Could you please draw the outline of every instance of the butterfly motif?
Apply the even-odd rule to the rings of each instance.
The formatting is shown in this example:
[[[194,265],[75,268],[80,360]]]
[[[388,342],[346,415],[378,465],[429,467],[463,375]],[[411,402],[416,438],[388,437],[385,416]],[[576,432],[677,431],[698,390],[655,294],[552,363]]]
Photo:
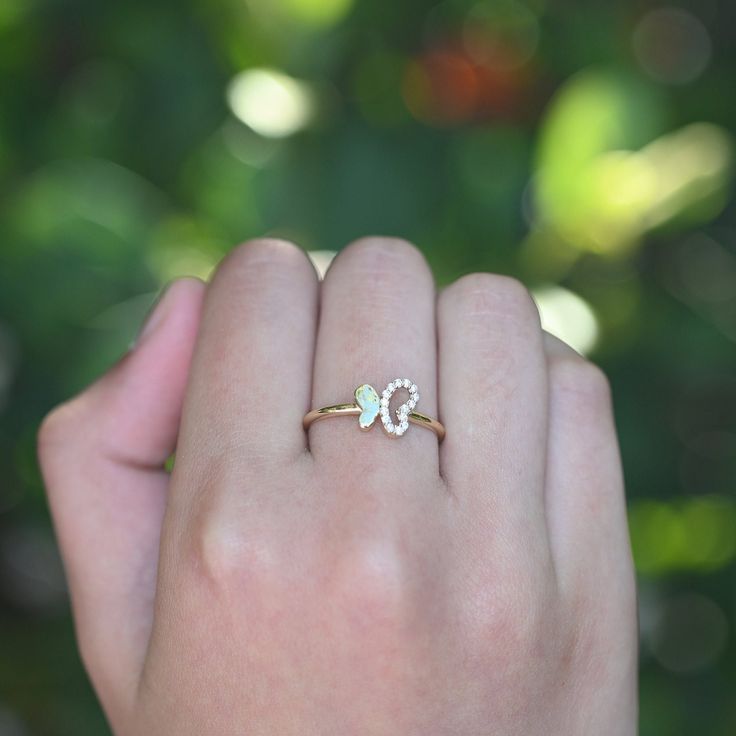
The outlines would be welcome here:
[[[364,384],[355,389],[355,400],[361,410],[359,418],[359,422],[361,429],[367,430],[371,428],[375,421],[379,413],[380,407],[380,397],[374,388],[368,384]]]
[[[409,427],[410,418],[419,400],[418,388],[409,378],[391,380],[381,395],[369,384],[364,384],[355,389],[355,397],[357,405],[360,409],[359,424],[362,430],[367,430],[371,428],[379,414],[385,431],[392,437],[401,437]],[[398,389],[406,389],[410,398],[395,411],[396,423],[392,420],[389,405],[391,398]]]

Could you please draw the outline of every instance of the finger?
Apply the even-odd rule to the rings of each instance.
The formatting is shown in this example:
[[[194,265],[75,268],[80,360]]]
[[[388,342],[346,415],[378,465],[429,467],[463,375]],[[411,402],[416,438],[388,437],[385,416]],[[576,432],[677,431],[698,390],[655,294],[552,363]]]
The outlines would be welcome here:
[[[555,337],[545,334],[545,344],[549,369],[550,403],[550,429],[547,474],[546,504],[551,547],[561,581],[574,581],[581,572],[594,577],[609,590],[621,590],[622,581],[631,582],[632,566],[626,516],[624,487],[608,382],[603,372]]]
[[[470,519],[488,534],[507,529],[519,545],[538,540],[545,530],[543,488],[546,445],[547,400],[546,367],[538,312],[528,291],[518,282],[510,278],[488,274],[475,274],[461,278],[440,295],[438,308],[440,400],[447,436],[441,448],[441,464],[443,475]]]
[[[436,416],[436,366],[435,291],[432,275],[421,253],[413,246],[403,241],[389,238],[371,238],[358,241],[344,249],[333,262],[323,284],[313,386],[314,407],[353,401],[353,391],[359,384],[370,383],[380,395],[391,380],[407,378],[419,388],[418,412]],[[385,433],[378,417],[372,429],[365,433],[359,431],[357,417],[319,421],[310,428],[310,448],[318,461],[334,465],[367,461],[369,468],[391,467],[392,463],[411,463],[410,457],[421,458],[421,467],[436,476],[438,471],[437,437],[430,431],[411,425],[404,436],[392,439]],[[404,391],[404,396],[396,395],[391,404],[392,423],[397,424],[395,410],[409,395]]]
[[[304,251],[285,241],[264,239],[247,243],[233,250],[220,264],[208,288],[185,406],[172,495],[173,510],[185,508],[210,478],[214,468],[222,474],[263,474],[279,469],[305,453],[306,440],[301,417],[308,411],[319,289],[316,273]],[[249,486],[253,491],[258,483]]]
[[[115,712],[131,700],[146,648],[151,623],[160,530],[168,482],[164,464],[176,444],[182,400],[200,314],[204,285],[193,278],[174,282],[159,301],[134,348],[110,372],[76,398],[49,414],[39,433],[39,456],[48,492],[51,509],[67,573],[82,657],[109,712]]]

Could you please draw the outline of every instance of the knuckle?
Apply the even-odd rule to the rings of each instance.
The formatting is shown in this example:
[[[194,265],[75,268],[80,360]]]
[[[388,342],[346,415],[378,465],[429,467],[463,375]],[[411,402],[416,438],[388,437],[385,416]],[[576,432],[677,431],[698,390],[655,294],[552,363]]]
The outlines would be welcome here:
[[[552,385],[565,399],[585,409],[597,412],[609,409],[611,405],[611,393],[610,384],[606,375],[600,368],[592,363],[581,358],[572,357],[553,361],[550,367],[550,381]]]
[[[449,302],[453,311],[461,311],[463,318],[487,324],[489,320],[509,322],[518,327],[530,323],[538,327],[540,323],[538,309],[528,289],[519,281],[511,277],[487,273],[474,273],[462,277],[447,288],[443,295],[443,300]]]
[[[342,250],[334,262],[335,272],[345,268],[351,271],[360,270],[362,278],[367,279],[379,288],[383,285],[394,286],[408,277],[425,279],[433,283],[432,275],[424,256],[417,247],[403,239],[391,237],[367,237],[352,242]]]
[[[82,403],[78,398],[66,402],[56,407],[44,417],[38,429],[37,438],[38,453],[42,468],[47,468],[59,452],[68,447],[78,433],[77,429],[82,417]]]
[[[63,404],[51,410],[42,420],[37,433],[37,442],[39,450],[42,454],[49,448],[55,446],[64,435],[66,424],[66,416],[67,412]]]
[[[496,663],[505,667],[535,651],[550,619],[556,609],[556,593],[547,576],[524,565],[508,569],[485,569],[477,575],[470,575],[471,592],[461,604],[461,620],[470,651],[477,653],[479,666],[488,666],[488,656],[492,653]]]
[[[261,239],[247,242],[238,246],[228,253],[218,266],[213,276],[207,296],[206,309],[219,309],[228,314],[232,314],[234,302],[245,314],[245,320],[256,314],[258,323],[264,327],[283,323],[285,299],[294,293],[310,294],[316,299],[318,282],[316,272],[306,253],[296,246],[288,242],[274,239]],[[224,339],[230,334],[227,330],[222,333]]]
[[[625,642],[625,652],[637,652],[637,605],[635,591],[620,590],[622,600],[617,600],[615,606],[611,606],[609,599],[591,585],[581,587],[568,603],[564,612],[564,617],[567,625],[563,630],[564,657],[568,665],[573,669],[578,669],[582,666],[591,671],[608,669],[609,663],[611,642]]]
[[[494,367],[478,373],[477,379],[481,384],[481,390],[491,391],[498,395],[511,395],[518,387],[520,379],[530,355],[537,356],[537,346],[541,347],[541,327],[538,312],[529,292],[519,281],[508,277],[485,273],[475,273],[464,276],[451,285],[441,294],[438,312],[440,335],[452,336],[452,342],[458,342],[476,365]]]
[[[261,238],[248,241],[233,248],[222,260],[218,266],[213,277],[213,284],[223,280],[235,279],[239,282],[245,281],[252,286],[258,285],[264,277],[282,276],[290,279],[295,272],[309,276],[316,281],[316,273],[305,252],[296,245],[288,241],[274,238]]]
[[[329,594],[335,604],[334,609],[341,613],[348,625],[358,630],[370,629],[374,632],[392,630],[406,618],[408,605],[405,570],[398,552],[392,544],[380,543],[361,545],[341,555],[339,562],[334,565]]]
[[[268,601],[272,610],[289,610],[298,604],[307,616],[309,611],[321,610],[320,617],[345,630],[355,642],[370,642],[378,648],[384,643],[395,641],[399,632],[405,628],[409,617],[410,599],[407,593],[402,562],[393,546],[381,543],[369,545],[355,544],[339,552],[308,542],[300,557],[300,580],[306,578],[314,582],[306,586],[294,582],[294,563],[282,541],[276,540],[267,529],[261,529],[253,522],[242,524],[220,514],[205,514],[195,521],[188,532],[188,569],[212,598],[224,601],[237,608],[250,607],[256,601]]]
[[[230,516],[213,513],[197,515],[187,535],[189,541],[188,546],[189,565],[213,593],[228,597],[234,594],[245,595],[257,590],[260,595],[278,581],[276,555],[271,542],[264,534],[256,529],[245,530]]]
[[[466,637],[471,667],[474,663],[479,669],[488,669],[490,656],[494,665],[506,671],[511,671],[517,662],[527,660],[534,651],[539,638],[538,624],[532,612],[512,601],[502,599],[498,601],[467,630]]]

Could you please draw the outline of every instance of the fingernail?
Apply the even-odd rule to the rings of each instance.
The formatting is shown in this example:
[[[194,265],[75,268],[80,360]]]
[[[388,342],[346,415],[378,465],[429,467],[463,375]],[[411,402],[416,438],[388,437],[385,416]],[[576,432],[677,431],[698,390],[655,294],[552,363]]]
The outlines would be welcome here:
[[[170,285],[166,285],[159,294],[150,309],[143,323],[137,336],[130,347],[134,348],[139,345],[148,337],[155,332],[158,327],[162,322],[167,312],[167,307],[168,297],[170,293]]]

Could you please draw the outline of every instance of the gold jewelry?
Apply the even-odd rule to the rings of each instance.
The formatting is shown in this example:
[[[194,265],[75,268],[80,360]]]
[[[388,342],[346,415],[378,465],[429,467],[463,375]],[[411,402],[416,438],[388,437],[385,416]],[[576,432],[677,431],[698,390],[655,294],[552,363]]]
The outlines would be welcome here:
[[[427,428],[434,432],[440,442],[445,438],[445,427],[437,420],[414,411],[419,399],[418,387],[410,380],[405,378],[392,380],[380,396],[370,384],[363,384],[354,390],[355,403],[347,403],[328,406],[308,412],[302,422],[306,431],[313,422],[326,418],[338,416],[359,416],[359,428],[366,431],[370,429],[379,415],[385,432],[392,438],[400,437],[406,432],[410,423]],[[396,410],[396,424],[390,416],[389,403],[394,393],[400,389],[409,391],[409,399]]]

